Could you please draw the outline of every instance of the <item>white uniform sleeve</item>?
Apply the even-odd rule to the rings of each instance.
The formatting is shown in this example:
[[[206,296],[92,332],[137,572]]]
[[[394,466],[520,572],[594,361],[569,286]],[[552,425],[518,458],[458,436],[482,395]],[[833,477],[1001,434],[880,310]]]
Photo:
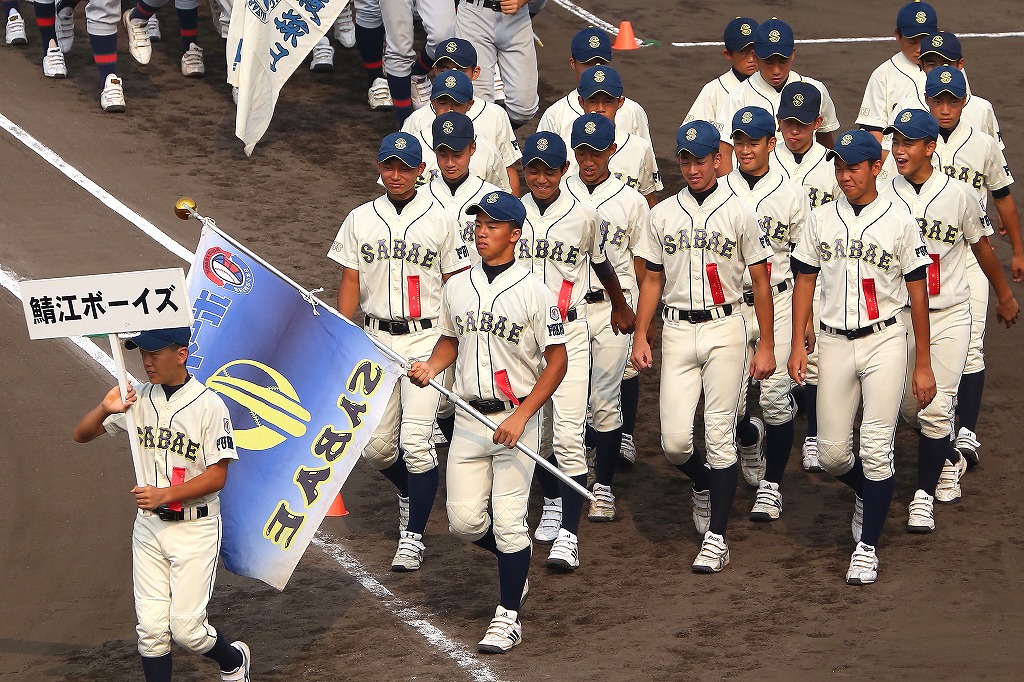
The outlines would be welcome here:
[[[653,264],[663,265],[664,263],[661,235],[656,224],[656,211],[649,211],[642,225],[639,238],[634,249],[634,255],[640,257]]]
[[[354,215],[354,210],[346,218],[339,230],[328,252],[328,257],[345,267],[352,269],[358,269],[358,240],[356,235]]]
[[[628,249],[633,254],[642,232],[647,224],[650,208],[647,202],[640,197],[636,197],[632,209],[630,217],[630,230],[628,244]]]
[[[742,228],[738,234],[738,251],[745,265],[749,266],[768,259],[774,254],[768,237],[761,228],[754,211],[744,204],[740,207],[741,211]]]
[[[639,170],[638,189],[645,197],[655,191],[662,191],[664,188],[657,165],[657,161],[652,146],[648,143],[645,150],[643,160]]]
[[[501,154],[505,167],[512,166],[522,158],[522,154],[509,118],[506,112],[499,107],[500,115],[495,116],[501,129],[496,131],[497,135],[498,149]]]
[[[634,100],[628,100],[632,105],[632,110],[634,119],[633,132],[640,137],[646,140],[653,145],[650,130],[649,118],[645,110],[639,103]]]
[[[604,263],[608,259],[603,249],[604,237],[607,233],[609,224],[594,208],[583,206],[588,213],[586,234],[581,245],[581,251],[589,254],[592,263],[597,264]]]
[[[469,277],[469,272],[461,273],[447,282],[442,289],[442,297],[438,322],[438,327],[442,336],[457,338],[457,333],[452,320],[451,309],[450,292],[454,290],[449,284],[454,286],[467,285],[469,282],[463,283],[462,276]]]
[[[858,125],[870,126],[884,129],[889,123],[889,111],[887,107],[887,83],[883,78],[884,70],[884,64],[875,69],[867,83],[858,116],[855,122]]]
[[[725,100],[725,104],[718,112],[717,120],[712,122],[719,129],[722,141],[730,145],[732,144],[731,137],[723,131],[729,130],[731,132],[732,119],[736,112],[743,106],[742,102],[741,95],[745,89],[751,87],[746,81]]]
[[[511,186],[509,176],[507,170],[507,166],[512,164],[505,164],[502,156],[498,150],[488,144],[487,153],[489,160],[486,177],[481,178],[499,187],[505,191],[511,193]],[[478,142],[478,151],[480,146]]]
[[[542,115],[536,130],[538,132],[549,132],[559,134],[558,125],[555,119],[555,110],[563,100],[558,100],[546,109]]]
[[[545,351],[548,346],[555,345],[564,345],[566,341],[564,333],[564,327],[554,294],[544,285],[534,287],[536,303],[533,318],[535,327],[534,331],[538,342],[538,347],[541,352]]]
[[[982,237],[992,235],[994,231],[988,216],[984,211],[980,198],[971,191],[961,192],[964,205],[961,212],[960,225],[964,238],[969,244],[977,244]]]
[[[214,399],[208,401],[210,411],[204,415],[204,421],[202,425],[203,453],[205,466],[210,466],[222,460],[237,460],[238,456],[235,447],[228,409],[221,398],[211,391]]]
[[[810,219],[801,233],[799,241],[793,254],[795,259],[807,265],[817,268],[821,266],[818,247],[819,240],[817,219],[819,214],[818,211],[833,210],[831,206],[826,205],[815,210],[810,213]]]
[[[119,434],[127,432],[126,423],[126,418],[124,413],[115,413],[117,414],[112,414],[105,418],[102,424],[107,433],[112,436],[118,436]]]
[[[835,106],[833,101],[824,85],[820,83],[814,84],[820,89],[822,101],[820,110],[823,121],[819,129],[819,132],[827,133],[836,131],[840,129],[840,123],[838,119]]]
[[[682,122],[682,125],[697,120],[704,120],[712,123],[718,128],[721,134],[722,129],[720,123],[717,119],[717,112],[715,102],[717,92],[721,87],[716,79],[704,85],[697,97],[694,101]]]
[[[990,151],[986,158],[985,174],[986,176],[986,185],[989,190],[993,191],[1008,187],[1013,184],[1013,179],[1004,155],[993,137]]]
[[[440,261],[440,269],[443,275],[460,271],[470,266],[468,248],[462,239],[458,221],[447,211],[437,205],[436,218],[444,223],[444,238],[441,246]]]
[[[903,222],[903,228],[899,243],[898,257],[901,269],[904,275],[923,266],[928,266],[932,262],[917,222],[909,214]]]
[[[803,232],[813,225],[813,217],[805,193],[800,192],[795,194],[794,207],[790,229],[789,239],[791,246],[791,252],[799,244]]]

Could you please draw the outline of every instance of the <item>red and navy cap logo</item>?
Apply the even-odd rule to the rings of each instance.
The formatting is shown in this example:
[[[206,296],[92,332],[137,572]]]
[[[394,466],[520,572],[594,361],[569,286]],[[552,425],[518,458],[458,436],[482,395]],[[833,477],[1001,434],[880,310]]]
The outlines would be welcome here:
[[[208,279],[219,287],[240,294],[247,294],[253,289],[253,275],[247,263],[237,255],[228,252],[218,247],[207,250],[203,260],[203,270]]]

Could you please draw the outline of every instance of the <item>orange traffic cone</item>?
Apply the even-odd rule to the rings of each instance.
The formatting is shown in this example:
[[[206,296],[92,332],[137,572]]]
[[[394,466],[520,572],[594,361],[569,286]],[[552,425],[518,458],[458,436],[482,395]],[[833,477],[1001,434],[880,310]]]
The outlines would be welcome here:
[[[326,515],[328,517],[342,517],[348,515],[348,512],[344,504],[341,494],[339,493],[336,499],[332,503]]]
[[[616,39],[611,48],[618,50],[634,50],[639,48],[630,21],[621,21]]]

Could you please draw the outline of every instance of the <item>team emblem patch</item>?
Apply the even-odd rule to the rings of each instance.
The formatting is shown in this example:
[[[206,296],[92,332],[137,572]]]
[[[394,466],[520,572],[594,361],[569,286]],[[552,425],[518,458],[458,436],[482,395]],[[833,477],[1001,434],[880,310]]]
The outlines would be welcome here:
[[[752,120],[752,113],[748,111],[743,114],[740,121],[744,124],[749,124]]]
[[[931,45],[934,47],[941,47],[944,41],[941,35],[937,35],[932,38]]]
[[[793,106],[799,107],[803,105],[805,100],[802,93],[798,93],[794,95],[793,102]]]
[[[912,118],[913,116],[911,112],[907,111],[900,117],[900,121],[901,123],[905,123],[909,122]]]
[[[773,43],[778,43],[781,39],[781,33],[777,30],[772,30],[769,34],[769,41]]]
[[[593,135],[596,131],[596,125],[594,121],[590,121],[585,124],[584,130],[587,135]]]
[[[452,53],[456,52],[458,48],[457,43],[452,41],[447,43],[445,48],[447,53]]]
[[[496,193],[490,193],[485,200],[487,204],[492,204],[496,203],[499,199],[499,195]]]
[[[752,32],[750,24],[742,24],[740,28],[740,33],[745,36],[749,36]]]
[[[945,70],[940,76],[940,81],[944,84],[949,84],[952,79],[951,73]]]
[[[685,138],[689,141],[694,141],[697,137],[697,132],[695,128],[689,128],[685,134]]]
[[[209,280],[220,288],[239,294],[248,294],[253,288],[253,275],[247,263],[237,255],[217,247],[207,250],[203,260],[203,272]]]
[[[600,37],[596,35],[592,35],[588,40],[588,44],[590,48],[595,49],[599,48],[601,44]]]
[[[846,146],[850,145],[853,141],[853,137],[851,134],[847,134],[842,137],[840,143],[842,146]]]
[[[540,151],[545,151],[548,149],[549,143],[547,138],[541,138],[537,143],[537,149]]]
[[[401,138],[396,139],[394,144],[396,149],[402,150],[407,147],[407,140],[403,137],[399,137]]]
[[[561,320],[561,314],[559,308],[556,306],[551,306],[549,310],[549,315],[550,319],[557,322]]]
[[[922,24],[926,23],[927,19],[927,15],[924,11],[920,11],[915,14],[915,19],[918,24]]]
[[[606,77],[604,71],[598,70],[600,71],[595,72],[594,77],[594,81],[598,83],[603,83]]]
[[[446,134],[451,135],[454,131],[454,125],[452,121],[448,120],[443,123],[442,127],[442,131]]]
[[[450,89],[455,87],[457,83],[456,77],[452,76],[448,76],[444,82],[445,87]]]

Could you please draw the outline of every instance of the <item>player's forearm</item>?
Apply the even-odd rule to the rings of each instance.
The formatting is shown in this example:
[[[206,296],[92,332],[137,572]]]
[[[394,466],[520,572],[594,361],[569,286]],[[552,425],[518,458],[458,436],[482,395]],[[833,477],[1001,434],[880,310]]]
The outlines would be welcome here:
[[[610,261],[606,260],[598,264],[592,263],[592,268],[597,275],[602,284],[609,295],[609,299],[613,307],[626,306],[627,304],[619,281],[614,269]]]
[[[105,431],[103,426],[103,422],[109,415],[101,402],[89,412],[83,416],[75,427],[73,433],[74,440],[79,443],[87,443],[102,435]]]
[[[226,483],[228,464],[228,460],[220,460],[198,476],[183,483],[165,488],[163,504],[199,498],[220,491]]]
[[[816,141],[828,149],[832,149],[834,146],[834,135],[830,132],[821,132],[820,130],[815,133]]]
[[[722,139],[719,144],[719,152],[721,156],[721,162],[720,166],[716,172],[718,177],[723,177],[727,175],[731,172],[732,168],[733,146]]]
[[[816,279],[816,274],[799,273],[796,277],[792,302],[792,348],[804,348],[805,331],[811,323],[813,297]]]
[[[359,301],[359,276],[358,271],[350,268],[344,268],[338,292],[338,312],[351,321],[354,317]]]
[[[656,311],[658,302],[661,296],[664,280],[664,272],[646,271],[640,287],[640,291],[636,314],[636,325],[634,337],[646,339]]]
[[[994,201],[1000,221],[1010,240],[1014,255],[1019,256],[1024,254],[1024,243],[1022,240],[1019,215],[1013,196],[1009,195],[994,199]]]
[[[914,329],[914,340],[916,352],[915,368],[930,368],[930,323],[927,291],[924,279],[906,283],[911,299],[911,317]]]
[[[650,208],[653,208],[658,202],[655,190],[645,196],[647,201]]]
[[[437,341],[430,357],[427,362],[435,376],[441,373],[455,362],[457,357],[459,344],[457,338],[448,336],[440,336]]]
[[[517,168],[515,164],[507,167],[506,171],[508,175],[510,188],[510,193],[517,197],[521,197],[521,187],[520,180]]]
[[[551,397],[558,386],[564,378],[567,368],[567,355],[564,344],[550,346],[544,350],[545,365],[534,387],[526,398],[516,410],[516,414],[521,414],[527,421],[535,415]]]
[[[774,310],[772,293],[770,285],[770,278],[766,264],[762,263],[751,267],[750,271],[754,296],[754,308],[760,331],[759,347],[774,348]]]
[[[982,270],[995,291],[999,302],[1007,302],[1013,295],[999,261],[995,254],[988,237],[982,237],[978,243],[971,245],[974,254]]]

